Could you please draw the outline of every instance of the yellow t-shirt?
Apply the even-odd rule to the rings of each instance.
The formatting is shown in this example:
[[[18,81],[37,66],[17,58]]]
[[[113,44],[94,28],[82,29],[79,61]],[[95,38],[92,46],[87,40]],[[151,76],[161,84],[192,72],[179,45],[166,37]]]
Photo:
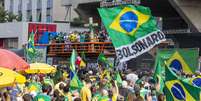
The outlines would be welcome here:
[[[113,94],[112,99],[112,101],[117,101],[118,94]]]
[[[91,99],[91,92],[89,88],[85,86],[81,89],[80,93],[81,97],[81,101],[90,101],[89,98]]]

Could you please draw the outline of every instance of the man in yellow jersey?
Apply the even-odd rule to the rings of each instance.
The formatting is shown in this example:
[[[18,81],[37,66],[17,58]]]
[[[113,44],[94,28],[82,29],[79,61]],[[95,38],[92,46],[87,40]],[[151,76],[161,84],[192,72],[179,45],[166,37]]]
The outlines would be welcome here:
[[[88,80],[85,80],[86,85],[85,83],[84,88],[83,86],[80,92],[81,98],[82,101],[91,101],[91,95],[92,97],[91,93],[91,89],[90,91],[92,85],[91,81],[87,79]]]

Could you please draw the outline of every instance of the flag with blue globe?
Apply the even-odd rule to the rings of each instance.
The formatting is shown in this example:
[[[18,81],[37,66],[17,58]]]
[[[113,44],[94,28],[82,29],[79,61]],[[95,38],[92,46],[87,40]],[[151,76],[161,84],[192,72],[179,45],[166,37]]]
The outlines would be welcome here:
[[[149,8],[141,6],[127,5],[123,5],[125,6],[121,6],[110,8],[99,8],[98,10],[101,17],[103,23],[108,33],[111,38],[116,51],[117,58],[122,62],[127,61],[140,55],[148,51],[158,44],[165,40],[165,35],[157,28],[157,24],[154,18],[151,14],[151,12]]]

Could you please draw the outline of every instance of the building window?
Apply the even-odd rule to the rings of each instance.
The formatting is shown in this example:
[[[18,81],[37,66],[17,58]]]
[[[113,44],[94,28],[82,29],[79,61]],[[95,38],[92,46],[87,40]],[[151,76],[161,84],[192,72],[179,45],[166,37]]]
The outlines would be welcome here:
[[[37,9],[41,9],[42,7],[42,1],[41,0],[37,0]]]
[[[9,49],[17,49],[18,47],[18,38],[10,38],[2,40],[4,41],[3,43],[4,45],[3,44],[4,48]]]
[[[47,17],[47,22],[52,22],[52,17],[53,16],[49,15]]]
[[[19,0],[18,8],[18,12],[21,12],[22,10],[22,0]]]
[[[10,3],[9,12],[13,12],[14,1],[12,0],[10,0]]]
[[[27,11],[27,21],[32,21],[32,11],[28,10],[30,11]]]
[[[47,10],[47,22],[52,22],[52,10],[53,9],[49,8]]]
[[[30,10],[32,10],[32,0],[28,0],[30,1],[27,3],[27,8],[28,12]]]
[[[47,0],[47,8],[52,8],[53,6],[53,0]]]
[[[37,21],[40,22],[41,22],[41,16],[42,18],[41,10],[39,8],[37,11]]]

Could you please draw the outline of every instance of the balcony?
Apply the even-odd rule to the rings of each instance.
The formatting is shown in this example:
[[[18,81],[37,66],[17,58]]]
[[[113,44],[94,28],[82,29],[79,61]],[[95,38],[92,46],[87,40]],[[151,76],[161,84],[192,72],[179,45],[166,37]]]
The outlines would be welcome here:
[[[140,0],[125,0],[113,1],[109,2],[109,1],[104,0],[100,2],[100,7],[108,7],[121,5],[132,4],[136,4],[136,5],[140,4]]]
[[[68,57],[70,56],[73,49],[75,49],[79,55],[80,54],[83,52],[84,52],[87,57],[98,57],[98,56],[102,51],[106,56],[111,57],[115,56],[115,50],[111,42],[84,42],[82,43],[55,43],[42,45],[40,44],[36,44],[36,46],[47,46],[47,56],[52,57]]]

